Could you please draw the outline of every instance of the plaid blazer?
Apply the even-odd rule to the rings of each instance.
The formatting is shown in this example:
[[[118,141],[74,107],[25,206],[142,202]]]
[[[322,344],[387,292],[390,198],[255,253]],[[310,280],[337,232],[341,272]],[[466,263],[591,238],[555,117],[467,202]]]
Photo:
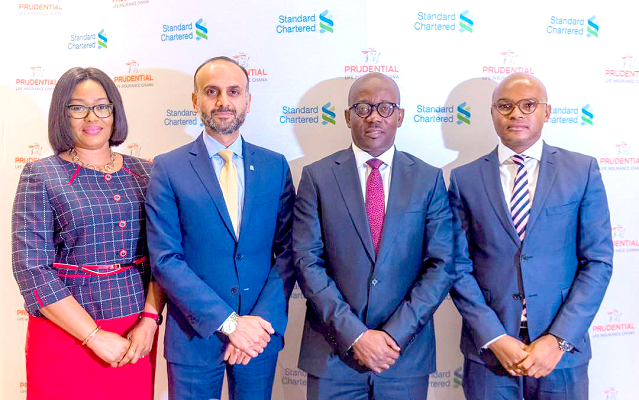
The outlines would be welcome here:
[[[147,253],[145,233],[145,198],[151,163],[134,157],[123,155],[124,167],[115,173],[107,174],[78,166],[54,155],[26,165],[21,175],[13,205],[12,226],[12,256],[13,272],[25,301],[25,308],[32,315],[41,316],[40,308],[72,295],[94,319],[109,319],[140,313],[144,308],[146,284],[151,273],[147,262],[140,262]]]

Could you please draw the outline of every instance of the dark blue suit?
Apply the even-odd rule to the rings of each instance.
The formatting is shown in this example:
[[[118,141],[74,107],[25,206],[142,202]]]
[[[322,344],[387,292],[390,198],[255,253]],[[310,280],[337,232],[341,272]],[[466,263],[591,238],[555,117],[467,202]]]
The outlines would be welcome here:
[[[588,329],[601,303],[612,273],[613,250],[606,194],[596,160],[587,156],[550,146],[544,143],[535,195],[523,245],[516,233],[501,185],[497,149],[484,157],[452,171],[449,191],[456,227],[461,228],[456,237],[457,251],[456,264],[458,275],[451,295],[463,318],[461,349],[467,359],[491,367],[499,367],[499,362],[490,350],[482,350],[481,346],[501,335],[519,336],[522,305],[519,294],[525,294],[530,341],[549,333],[566,340],[575,346],[575,351],[564,355],[555,369],[574,367],[586,364],[592,355]]]
[[[172,363],[196,366],[208,366],[221,363],[227,338],[216,330],[234,310],[237,314],[260,316],[271,323],[276,332],[261,357],[276,354],[282,348],[287,319],[287,305],[294,281],[290,242],[294,190],[288,164],[283,155],[243,142],[245,181],[244,203],[239,238],[236,238],[221,190],[201,135],[196,141],[155,158],[147,196],[148,240],[152,268],[154,276],[168,296],[168,312],[165,342],[165,358]]]
[[[396,379],[425,377],[435,369],[435,338],[432,315],[452,285],[451,265],[453,249],[452,219],[441,171],[406,153],[395,150],[391,173],[391,183],[379,254],[375,256],[353,150],[349,148],[304,167],[295,204],[293,238],[294,261],[300,286],[308,302],[299,363],[300,368],[317,377],[332,379],[346,379],[367,371],[354,360],[348,349],[356,338],[367,329],[377,329],[386,331],[402,349],[396,364],[382,373],[383,377]]]

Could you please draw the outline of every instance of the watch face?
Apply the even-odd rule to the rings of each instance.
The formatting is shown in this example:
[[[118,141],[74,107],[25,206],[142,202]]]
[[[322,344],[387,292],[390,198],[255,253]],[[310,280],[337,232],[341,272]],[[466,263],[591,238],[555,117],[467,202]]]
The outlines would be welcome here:
[[[233,333],[236,328],[237,322],[237,320],[231,318],[226,321],[225,322],[223,326],[223,332],[228,335],[229,334]]]

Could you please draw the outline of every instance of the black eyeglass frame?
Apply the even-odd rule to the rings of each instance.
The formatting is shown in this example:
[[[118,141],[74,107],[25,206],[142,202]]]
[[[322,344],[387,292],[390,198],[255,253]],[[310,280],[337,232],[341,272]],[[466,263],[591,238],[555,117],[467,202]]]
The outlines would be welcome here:
[[[88,116],[90,112],[93,112],[98,118],[103,119],[108,118],[113,115],[114,109],[114,103],[105,103],[103,104],[98,104],[91,106],[87,106],[76,104],[71,104],[67,106],[67,113],[70,118],[77,119],[83,119]],[[86,113],[81,117],[71,115],[70,107],[82,107],[86,109]],[[109,115],[103,117],[98,115],[95,110],[96,107],[102,107],[104,106],[109,106]]]
[[[395,110],[396,109],[400,109],[400,105],[396,103],[385,101],[375,104],[365,102],[361,102],[355,103],[348,109],[353,109],[357,115],[361,118],[365,118],[369,117],[372,113],[374,108],[382,118],[388,118],[392,116]],[[388,104],[392,106],[390,114],[386,116],[382,115],[379,111],[379,106],[383,104]],[[357,107],[362,104],[367,104],[370,108],[368,115],[360,115],[357,111]]]

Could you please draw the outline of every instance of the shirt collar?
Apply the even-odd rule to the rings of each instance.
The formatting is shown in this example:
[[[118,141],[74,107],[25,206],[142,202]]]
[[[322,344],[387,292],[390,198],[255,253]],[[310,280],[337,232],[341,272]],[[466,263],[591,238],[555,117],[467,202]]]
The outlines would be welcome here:
[[[538,139],[532,146],[525,150],[522,154],[538,161],[542,160],[541,159],[543,148],[543,140]],[[512,155],[518,154],[506,146],[500,141],[498,145],[498,158],[500,165],[509,160]]]
[[[394,145],[378,157],[374,157],[368,153],[361,149],[352,142],[352,149],[354,153],[356,161],[356,166],[359,168],[369,160],[373,158],[379,159],[383,162],[390,167],[392,163],[395,151],[395,147]]]
[[[241,134],[230,146],[226,147],[219,142],[213,138],[205,131],[203,133],[203,139],[210,159],[215,156],[219,156],[217,153],[221,150],[228,149],[232,150],[234,154],[241,158],[243,157],[242,146],[242,139]]]

